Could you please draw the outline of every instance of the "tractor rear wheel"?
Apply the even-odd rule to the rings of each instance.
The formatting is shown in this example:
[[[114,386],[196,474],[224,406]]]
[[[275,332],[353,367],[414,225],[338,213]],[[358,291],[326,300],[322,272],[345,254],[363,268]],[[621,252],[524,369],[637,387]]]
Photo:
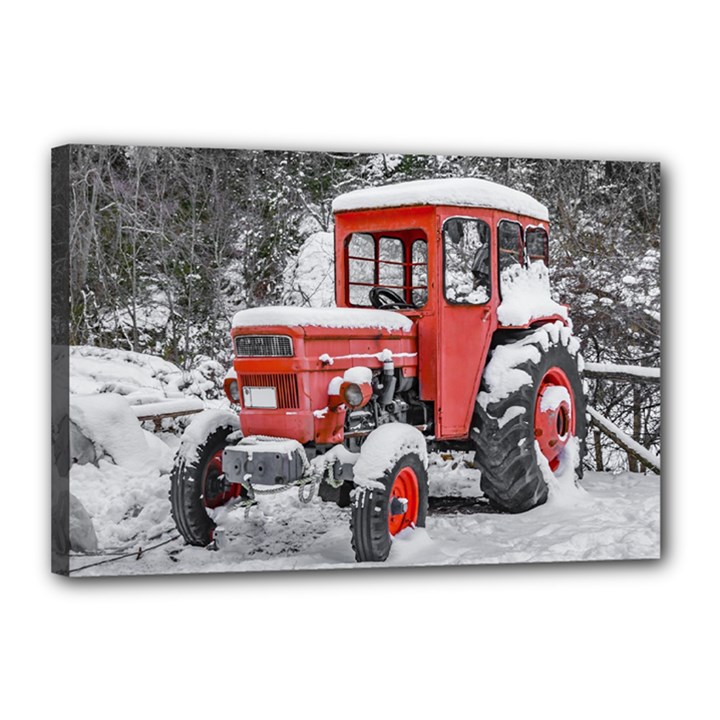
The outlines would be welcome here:
[[[425,527],[428,502],[428,484],[427,471],[421,458],[416,453],[406,453],[393,465],[379,481],[384,488],[356,487],[351,512],[352,545],[358,562],[382,562],[388,557],[394,536],[409,527]]]
[[[182,447],[177,456],[171,475],[170,499],[172,516],[179,531],[187,543],[198,546],[207,546],[212,542],[216,524],[208,512],[220,507],[246,491],[240,486],[235,484],[228,486],[224,481],[222,470],[222,452],[228,444],[227,438],[232,433],[237,431],[237,424],[226,424],[213,429],[204,440],[192,446]]]
[[[476,461],[481,470],[481,489],[495,507],[510,513],[523,512],[545,502],[548,496],[547,472],[557,475],[566,470],[568,461],[573,463],[576,477],[582,477],[582,461],[585,451],[586,419],[583,386],[579,365],[579,343],[564,326],[556,323],[518,334],[507,335],[495,348],[485,369],[472,420],[471,439],[476,450]]]

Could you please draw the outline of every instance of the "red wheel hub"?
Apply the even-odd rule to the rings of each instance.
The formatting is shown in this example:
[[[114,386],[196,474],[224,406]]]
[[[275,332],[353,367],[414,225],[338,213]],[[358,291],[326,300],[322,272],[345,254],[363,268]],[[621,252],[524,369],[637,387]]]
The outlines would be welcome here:
[[[560,460],[560,455],[570,439],[575,433],[576,411],[573,390],[567,375],[560,368],[554,367],[546,372],[541,381],[536,400],[534,414],[534,435],[542,453],[546,457],[553,472],[557,470]]]
[[[220,450],[212,456],[205,469],[202,480],[201,495],[205,507],[212,509],[222,506],[234,498],[239,496],[243,486],[237,484],[233,484],[228,488],[225,486],[222,469],[222,450]]]
[[[394,536],[406,528],[416,525],[419,507],[419,488],[417,476],[413,469],[408,466],[400,470],[396,476],[390,492],[388,522],[390,535]]]

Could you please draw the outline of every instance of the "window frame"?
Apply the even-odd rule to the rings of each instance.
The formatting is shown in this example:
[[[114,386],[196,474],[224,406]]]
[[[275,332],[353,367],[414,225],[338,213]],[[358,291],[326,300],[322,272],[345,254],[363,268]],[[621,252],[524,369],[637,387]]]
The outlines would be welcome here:
[[[406,303],[412,304],[412,290],[427,290],[429,295],[429,285],[423,286],[412,286],[412,269],[414,265],[424,265],[429,268],[429,263],[413,263],[412,258],[412,248],[416,242],[421,241],[425,243],[429,254],[429,243],[426,231],[421,227],[398,230],[359,230],[348,233],[344,240],[345,285],[344,292],[346,305],[350,307],[365,308],[372,308],[372,304],[362,305],[351,302],[350,295],[352,286],[368,288],[368,294],[373,287],[387,288],[399,292]],[[350,245],[354,235],[361,235],[370,236],[374,243],[374,258],[368,258],[350,255]],[[353,282],[351,278],[350,265],[352,260],[374,263],[373,272],[373,283]],[[380,284],[380,265],[389,265],[402,266],[403,272],[403,284],[399,286]],[[383,239],[399,241],[402,246],[402,261],[380,259],[380,243]],[[408,310],[419,310],[427,305],[428,297],[422,305],[406,309]],[[403,234],[411,234],[409,238],[397,237]],[[403,308],[397,311],[401,312],[407,310]]]

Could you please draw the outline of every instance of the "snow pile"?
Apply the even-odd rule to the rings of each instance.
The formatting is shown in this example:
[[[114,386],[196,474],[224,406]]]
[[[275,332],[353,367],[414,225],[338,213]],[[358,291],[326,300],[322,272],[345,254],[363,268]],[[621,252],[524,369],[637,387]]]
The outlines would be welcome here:
[[[412,329],[412,320],[396,312],[372,309],[320,308],[309,308],[281,306],[242,310],[236,313],[233,319],[233,328],[263,326],[312,326],[332,328],[384,329],[388,331],[400,330],[407,332]]]
[[[169,478],[166,468],[151,467],[141,471],[134,471],[101,457],[97,466],[91,464],[70,466],[70,490],[82,503],[92,519],[100,551],[108,551],[118,549],[144,547],[164,534],[175,531],[175,526],[170,514],[169,492]],[[169,435],[167,441],[177,440],[174,436]],[[107,571],[112,571],[112,564],[107,566]]]
[[[284,287],[283,302],[293,306],[330,307],[335,305],[334,242],[334,234],[327,232],[315,232],[306,239],[296,255],[289,260],[283,275]]]
[[[377,566],[396,566],[400,567],[415,566],[424,566],[440,564],[447,560],[447,556],[425,527],[408,527],[393,537],[389,555],[384,563],[372,563]]]
[[[568,390],[563,386],[554,385],[546,388],[543,393],[540,405],[540,411],[544,412],[557,410],[564,402],[571,413],[572,405],[572,401]]]
[[[203,409],[206,397],[215,394],[216,373],[224,374],[220,365],[202,358],[193,371],[187,372],[158,357],[125,351],[82,346],[70,348],[70,440],[73,463],[70,470],[70,491],[77,500],[71,506],[71,537],[73,548],[86,552],[111,549],[132,542],[143,544],[174,528],[168,502],[169,474],[173,464],[174,448],[180,440],[171,433],[155,434],[144,430],[138,418],[162,412]]]
[[[379,481],[395,464],[403,455],[410,453],[417,453],[426,468],[428,463],[427,448],[425,438],[419,430],[403,423],[389,423],[378,428],[371,432],[361,449],[360,457],[355,465],[354,472],[354,482],[360,487],[381,489],[385,486]]]
[[[511,344],[500,345],[495,348],[484,372],[484,377],[488,390],[479,392],[477,398],[484,410],[488,405],[503,399],[518,391],[522,386],[532,383],[532,377],[526,372],[516,367],[528,361],[535,363],[540,361],[540,353],[532,342],[537,332],[533,335]],[[503,424],[513,417],[503,418]]]
[[[363,366],[355,366],[346,370],[343,375],[344,381],[361,385],[362,384],[371,384],[373,375],[372,371],[369,367]]]
[[[518,391],[523,386],[532,382],[532,378],[526,371],[519,369],[519,365],[527,362],[538,363],[541,357],[537,344],[546,352],[551,344],[561,344],[567,348],[569,353],[581,361],[579,353],[579,341],[572,334],[571,330],[560,321],[543,325],[530,334],[515,342],[499,345],[493,351],[484,371],[487,389],[480,392],[477,398],[484,410],[488,405],[499,401]],[[501,421],[503,425],[520,412],[510,407]],[[507,416],[510,411],[514,411],[514,415]]]
[[[166,446],[149,432],[143,430],[127,401],[119,395],[108,393],[96,395],[70,395],[70,419],[80,430],[83,436],[92,442],[97,457],[107,456],[116,464],[135,472],[144,472],[162,466],[167,467],[167,458],[168,454]]]
[[[543,205],[527,194],[490,181],[474,178],[447,178],[445,179],[420,180],[356,190],[339,196],[332,203],[333,212],[374,208],[419,205],[446,205],[464,207],[480,207],[497,209],[546,221],[549,219],[548,209]]]
[[[184,371],[174,364],[156,356],[117,349],[110,349],[87,346],[70,347],[70,392],[74,394],[115,393],[124,396],[131,405],[159,402],[167,398],[179,398],[193,395],[203,400],[225,397],[222,388],[225,372],[225,368],[217,362],[204,356],[197,357],[191,369]]]
[[[83,553],[91,553],[97,551],[98,547],[98,540],[91,517],[83,505],[71,492],[69,495],[69,534],[71,551]]]
[[[73,463],[70,470],[69,489],[88,513],[88,519],[78,508],[71,528],[87,553],[98,547],[104,551],[132,541],[145,543],[174,527],[169,516],[168,477],[173,461],[172,444],[178,440],[171,433],[159,436],[143,430],[127,400],[121,396],[110,392],[94,395],[70,395],[70,421],[93,447],[93,455],[86,464]],[[88,523],[90,517],[98,540],[94,544]]]
[[[72,462],[80,464],[93,463],[97,463],[97,452],[95,446],[91,440],[84,435],[80,429],[74,422],[69,421],[69,436],[70,454]]]
[[[555,473],[551,470],[548,460],[543,454],[537,441],[535,443],[535,452],[542,475],[548,487],[548,503],[560,506],[572,505],[585,500],[587,495],[584,489],[577,484],[576,474],[579,463],[579,441],[574,437],[570,437],[560,457],[560,463]]]
[[[179,387],[183,380],[183,372],[175,365],[156,356],[115,349],[98,348],[90,346],[76,346],[70,348],[70,393],[85,394],[111,392],[124,395],[130,404],[136,404],[161,400],[165,397],[182,396]]]
[[[516,264],[502,271],[500,280],[502,299],[497,311],[499,323],[508,326],[520,326],[528,324],[532,319],[555,315],[568,319],[568,309],[551,299],[550,284],[548,270],[544,263],[536,262],[526,268]]]
[[[429,474],[429,496],[434,497],[474,497],[483,496],[480,487],[481,472],[474,464],[475,451],[452,451],[451,452],[433,453],[430,459]]]

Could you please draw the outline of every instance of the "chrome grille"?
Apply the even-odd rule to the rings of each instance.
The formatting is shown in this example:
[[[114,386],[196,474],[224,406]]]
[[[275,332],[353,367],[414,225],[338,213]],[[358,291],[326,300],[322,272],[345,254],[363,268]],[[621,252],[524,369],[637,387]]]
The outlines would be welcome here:
[[[287,336],[265,335],[238,335],[235,340],[237,357],[292,357],[293,353],[291,338]]]

